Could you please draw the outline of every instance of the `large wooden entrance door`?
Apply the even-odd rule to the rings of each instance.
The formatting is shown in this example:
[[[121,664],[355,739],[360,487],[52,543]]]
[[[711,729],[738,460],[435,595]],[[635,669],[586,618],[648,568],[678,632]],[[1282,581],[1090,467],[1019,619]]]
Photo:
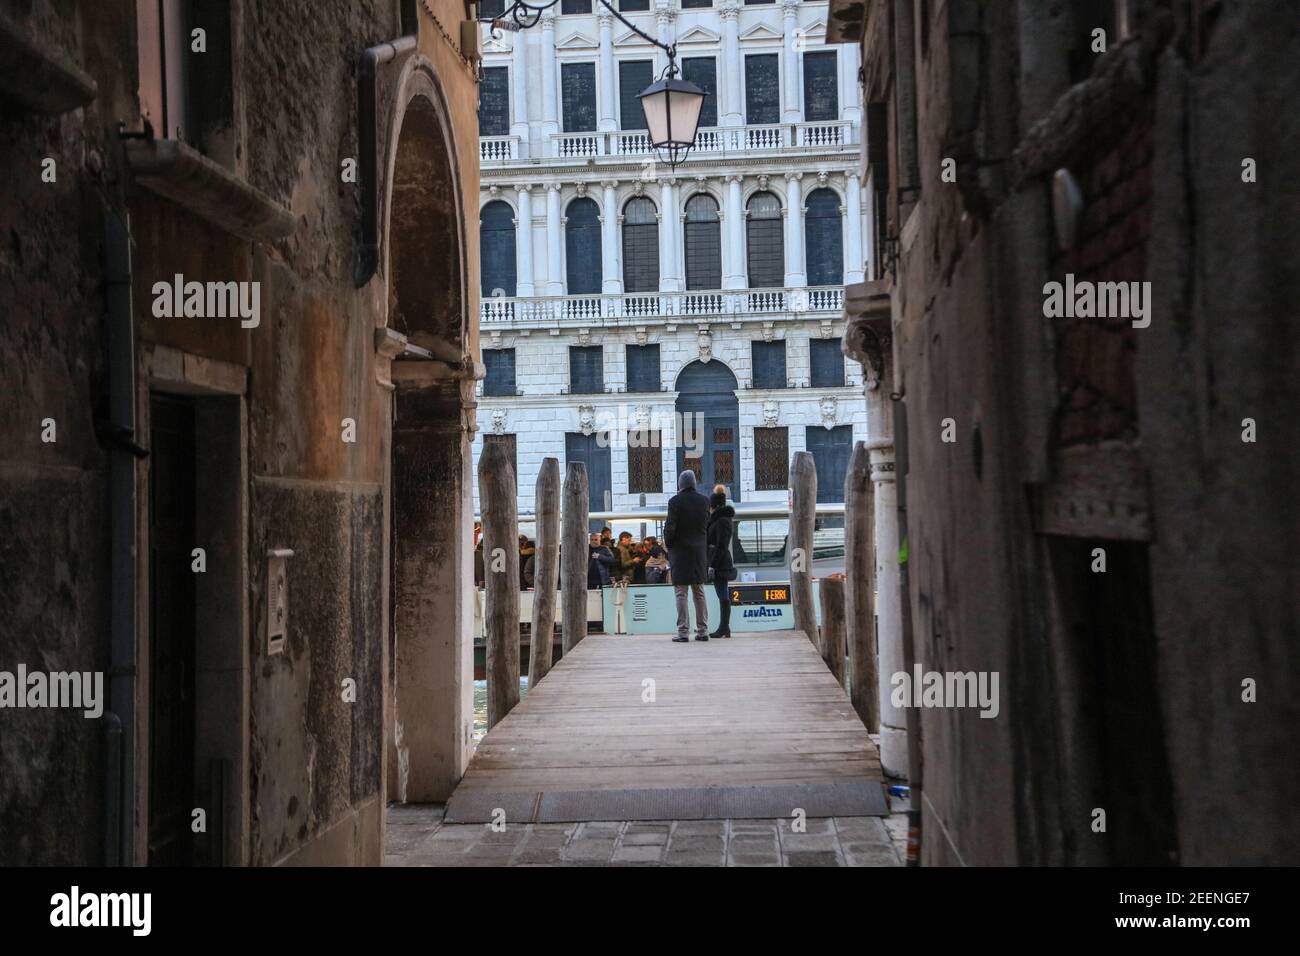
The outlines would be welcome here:
[[[689,469],[695,472],[700,491],[708,495],[717,483],[726,486],[730,499],[740,501],[738,402],[735,393],[736,379],[728,367],[717,360],[706,363],[696,361],[686,366],[678,376],[676,410],[678,417],[678,472]]]
[[[184,396],[155,393],[151,395],[151,445],[149,491],[149,573],[150,617],[149,668],[148,861],[150,865],[184,866],[193,862],[194,839],[190,824],[194,801],[196,605],[192,550],[196,546],[195,441],[195,409],[193,400]]]

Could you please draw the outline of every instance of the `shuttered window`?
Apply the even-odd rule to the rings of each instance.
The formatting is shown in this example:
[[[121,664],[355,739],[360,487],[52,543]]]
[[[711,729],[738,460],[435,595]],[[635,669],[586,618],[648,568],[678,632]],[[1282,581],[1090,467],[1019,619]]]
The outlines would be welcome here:
[[[751,355],[753,371],[753,389],[773,389],[786,388],[788,384],[786,368],[786,352],[784,340],[770,341],[752,341],[751,346]]]
[[[478,13],[480,18],[499,17],[504,13],[505,4],[505,0],[480,0],[478,7]]]
[[[843,239],[839,196],[831,190],[822,188],[812,191],[807,198],[805,220],[807,281],[810,286],[839,285],[843,283]]]
[[[753,54],[745,56],[746,123],[750,125],[771,124],[780,122],[779,69],[779,54]]]
[[[618,5],[618,9],[623,12],[649,11],[650,0],[619,0]]]
[[[595,74],[595,63],[563,63],[561,67],[563,126],[565,132],[595,131],[597,126]]]
[[[712,8],[712,0],[682,0],[681,5],[683,9],[698,8]]]
[[[759,491],[772,490],[785,490],[788,486],[788,429],[784,427],[754,427],[755,453],[755,489]]]
[[[569,348],[570,370],[570,394],[587,394],[602,393],[604,389],[602,346],[573,346]]]
[[[480,92],[479,113],[479,131],[481,136],[493,136],[508,135],[510,124],[509,93],[509,67],[484,67]]]
[[[516,396],[515,349],[483,349],[482,353],[486,374],[484,381],[483,392],[485,396]]]
[[[684,229],[686,282],[688,291],[721,289],[721,257],[720,224],[717,201],[711,196],[702,193],[691,196],[686,205],[686,220]]]
[[[628,393],[657,392],[661,390],[660,349],[658,344],[643,345],[626,345],[627,389]]]
[[[717,91],[716,62],[715,57],[689,57],[682,60],[683,79],[698,86],[706,95],[701,108],[699,128],[717,127],[718,96]],[[710,6],[707,2],[701,6]]]
[[[628,436],[628,492],[632,494],[645,493],[660,493],[663,489],[663,470],[661,452],[662,445],[661,432],[646,429],[629,431]]]
[[[746,223],[749,288],[781,287],[784,283],[783,223],[780,204],[775,195],[769,192],[761,192],[753,195],[747,205],[748,218]]]
[[[609,435],[605,432],[597,432],[587,435],[579,432],[565,434],[565,463],[583,463],[587,474],[589,489],[589,510],[593,512],[603,511],[612,507],[611,454]],[[590,522],[589,530],[598,532],[605,523],[598,519]]]
[[[592,0],[562,0],[561,7],[561,13],[567,15],[591,14],[592,10]]]
[[[812,387],[839,387],[844,385],[844,360],[840,341],[836,339],[815,339],[810,341],[810,379]]]
[[[497,294],[508,296],[516,296],[516,261],[514,212],[506,202],[494,201],[485,205],[481,213],[480,244],[482,295],[487,298]]]
[[[594,294],[601,292],[602,264],[601,226],[599,220],[599,208],[591,198],[582,197],[574,200],[567,208],[565,231],[566,236],[567,288],[569,294]]]
[[[804,116],[806,121],[829,121],[838,119],[838,78],[837,55],[835,51],[804,52],[803,59],[804,85]]]
[[[646,130],[647,125],[639,97],[640,93],[650,85],[653,67],[652,61],[621,61],[619,65],[619,82],[620,116],[621,130]]]
[[[659,260],[657,212],[653,202],[645,197],[635,197],[624,206],[623,243],[624,292],[657,292],[659,287]]]

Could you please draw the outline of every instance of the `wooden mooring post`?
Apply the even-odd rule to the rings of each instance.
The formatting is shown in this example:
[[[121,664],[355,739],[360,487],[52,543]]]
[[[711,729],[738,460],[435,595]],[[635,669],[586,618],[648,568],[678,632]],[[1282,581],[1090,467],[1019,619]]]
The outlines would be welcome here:
[[[874,485],[871,478],[870,453],[865,443],[860,441],[855,443],[846,475],[845,490],[845,604],[848,650],[851,662],[850,698],[855,709],[870,733],[879,733],[879,695],[875,613]]]
[[[585,464],[571,461],[567,466],[563,489],[562,512],[562,543],[561,560],[563,653],[568,654],[587,634],[587,590],[589,490]]]
[[[846,645],[844,579],[837,577],[821,579],[819,585],[819,598],[821,609],[822,656],[838,684],[843,688],[845,681],[845,649]]]
[[[535,509],[537,530],[529,672],[529,689],[533,688],[551,668],[553,635],[556,613],[556,594],[558,587],[560,536],[560,495],[561,487],[558,459],[546,456],[542,462],[536,482]]]
[[[790,505],[789,534],[787,544],[787,557],[790,574],[795,629],[802,630],[819,650],[823,646],[818,634],[815,606],[812,589],[812,563],[813,559],[817,479],[814,458],[808,451],[798,451],[793,457],[789,473]]]
[[[490,731],[519,702],[520,655],[520,610],[519,591],[520,559],[518,537],[517,494],[514,464],[502,443],[486,442],[480,457],[478,472],[482,525],[485,586],[484,631],[486,650],[487,697],[487,726]]]

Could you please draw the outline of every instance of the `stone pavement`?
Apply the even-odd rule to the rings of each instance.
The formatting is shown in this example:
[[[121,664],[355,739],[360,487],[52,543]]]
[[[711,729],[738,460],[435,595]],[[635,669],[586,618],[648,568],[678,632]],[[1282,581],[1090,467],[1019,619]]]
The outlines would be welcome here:
[[[391,805],[388,809],[385,864],[397,866],[599,866],[603,865],[690,866],[899,866],[905,858],[906,816],[898,811],[887,817],[850,817],[807,819],[805,832],[794,832],[791,819],[602,822],[515,825],[496,833],[485,824],[442,824],[443,805]],[[905,809],[905,805],[891,799],[892,810]]]

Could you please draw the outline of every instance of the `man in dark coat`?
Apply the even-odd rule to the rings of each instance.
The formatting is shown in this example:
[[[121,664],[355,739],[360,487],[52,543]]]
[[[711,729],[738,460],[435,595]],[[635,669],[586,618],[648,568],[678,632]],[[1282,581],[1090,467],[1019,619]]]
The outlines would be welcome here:
[[[719,624],[717,630],[709,634],[713,638],[730,638],[730,590],[727,583],[736,577],[736,571],[732,555],[734,507],[727,505],[725,491],[716,490],[710,500],[711,509],[707,526],[708,556],[716,595],[719,603]]]
[[[685,470],[678,477],[678,493],[669,500],[663,538],[668,549],[671,578],[675,592],[678,634],[674,642],[688,643],[690,626],[687,603],[687,592],[691,594],[695,608],[697,641],[708,641],[707,610],[703,587],[707,579],[707,547],[706,528],[710,501],[696,490],[696,478],[693,471]]]
[[[604,546],[600,535],[593,532],[590,536],[588,574],[588,588],[593,590],[608,586],[612,583],[611,573],[618,563],[608,548]]]

